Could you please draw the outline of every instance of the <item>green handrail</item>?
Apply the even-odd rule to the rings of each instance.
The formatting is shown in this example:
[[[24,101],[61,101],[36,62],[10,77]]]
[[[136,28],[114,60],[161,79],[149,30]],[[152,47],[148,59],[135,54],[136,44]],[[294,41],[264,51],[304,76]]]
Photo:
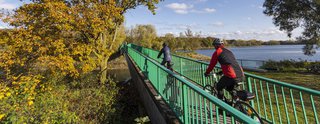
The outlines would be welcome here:
[[[317,114],[320,110],[320,91],[314,90],[307,88],[283,82],[248,73],[245,73],[246,79],[247,79],[243,86],[244,89],[255,93],[258,99],[256,99],[250,104],[252,105],[257,104],[254,109],[259,110],[259,114],[267,121],[274,123],[315,123],[319,124],[319,115]],[[215,81],[211,78],[204,78],[203,75],[208,64],[209,63],[185,57],[172,54],[172,60],[174,64],[173,69],[184,77],[190,80],[195,83],[199,86],[204,86],[208,84],[213,84]],[[157,58],[158,51],[152,49],[146,48],[131,44],[133,48],[155,60],[159,62],[162,60]],[[215,71],[219,71],[219,68],[216,68]],[[256,107],[260,106],[260,108]]]
[[[143,73],[150,81],[153,86],[179,118],[181,122],[186,124],[193,123],[218,123],[224,120],[224,122],[237,120],[243,123],[258,123],[254,120],[220,100],[206,92],[197,86],[180,76],[174,73],[162,66],[157,62],[136,50],[130,47],[126,48],[128,55],[140,69]],[[218,116],[214,116],[218,112],[217,109],[212,108],[221,108],[225,114]],[[225,112],[230,113],[231,118],[226,116]]]

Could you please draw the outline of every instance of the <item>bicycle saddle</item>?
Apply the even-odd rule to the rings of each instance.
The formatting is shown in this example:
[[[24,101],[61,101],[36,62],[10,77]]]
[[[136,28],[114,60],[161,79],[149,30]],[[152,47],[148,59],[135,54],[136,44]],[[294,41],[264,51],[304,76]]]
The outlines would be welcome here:
[[[237,95],[241,100],[245,101],[249,101],[255,98],[255,95],[254,94],[244,90],[240,90],[242,91],[237,91]]]

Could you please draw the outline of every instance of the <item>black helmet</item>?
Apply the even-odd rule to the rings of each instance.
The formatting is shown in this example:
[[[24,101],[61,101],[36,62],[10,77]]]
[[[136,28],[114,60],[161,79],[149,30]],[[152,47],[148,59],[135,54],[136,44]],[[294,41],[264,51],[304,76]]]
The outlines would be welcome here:
[[[165,43],[162,44],[163,46],[167,46],[167,44]]]
[[[213,41],[212,45],[219,45],[223,44],[223,41],[218,38],[215,38]]]

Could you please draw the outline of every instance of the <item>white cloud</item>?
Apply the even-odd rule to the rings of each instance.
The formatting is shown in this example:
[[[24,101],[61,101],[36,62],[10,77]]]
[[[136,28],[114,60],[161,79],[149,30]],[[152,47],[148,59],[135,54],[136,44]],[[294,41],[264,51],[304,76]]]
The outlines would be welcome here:
[[[163,32],[167,32],[178,31],[183,32],[187,30],[185,29],[189,29],[188,28],[192,30],[193,32],[198,29],[201,29],[202,28],[200,24],[195,23],[191,24],[180,24],[174,23],[176,24],[172,23],[165,23],[158,25],[158,29],[159,29]]]
[[[175,10],[176,13],[181,14],[188,14],[188,11],[186,10]]]
[[[193,9],[189,12],[196,13],[212,13],[216,11],[215,9],[211,8],[206,8],[202,10]]]
[[[222,22],[215,22],[211,24],[209,24],[214,26],[217,27],[223,27],[224,25],[224,23]]]
[[[196,13],[212,13],[216,11],[214,8],[207,8],[200,10],[196,9],[192,9],[194,8],[194,5],[190,5],[183,3],[173,3],[166,5],[166,7],[172,9],[175,13],[180,14]]]
[[[201,2],[205,2],[209,0],[195,0],[196,3]]]
[[[184,3],[172,3],[165,6],[167,7],[174,10],[186,10],[194,7],[192,6],[194,5],[188,5]]]
[[[5,0],[0,0],[0,9],[11,9],[9,10],[17,8],[17,6],[16,5],[5,2]]]
[[[182,14],[186,14],[190,11],[188,10],[193,8],[193,5],[188,5],[184,3],[172,3],[165,6],[173,10],[174,10],[175,13]]]
[[[258,5],[252,4],[251,7],[260,9],[264,9],[264,7],[260,5]]]
[[[234,32],[234,34],[239,35],[243,34],[243,32],[238,30],[239,31]]]
[[[209,13],[210,13],[217,11],[213,8],[205,8],[204,10]]]
[[[212,13],[216,11],[215,9],[206,8],[202,10],[193,9],[188,12],[195,13],[203,13],[201,14],[206,13]]]
[[[188,28],[192,30],[193,29],[201,28],[199,24],[172,24],[169,26],[179,30],[186,30]]]
[[[239,39],[248,40],[252,39],[263,40],[272,40],[270,39],[284,40],[289,39],[286,36],[285,32],[281,31],[277,29],[265,29],[263,30],[258,30],[260,31],[255,30],[247,31],[242,31],[240,30],[232,32],[212,32],[211,35],[215,37],[222,37],[228,39]]]
[[[259,9],[264,9],[264,7],[262,6],[258,6]]]

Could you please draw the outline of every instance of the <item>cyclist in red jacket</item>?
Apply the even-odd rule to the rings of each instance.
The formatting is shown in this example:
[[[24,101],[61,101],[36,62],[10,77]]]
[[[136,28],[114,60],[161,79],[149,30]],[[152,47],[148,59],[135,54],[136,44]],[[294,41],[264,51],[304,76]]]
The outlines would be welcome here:
[[[221,39],[216,38],[215,40],[214,38],[212,45],[214,45],[214,46],[216,50],[213,54],[209,65],[205,73],[206,78],[213,69],[217,63],[218,62],[220,63],[223,74],[223,75],[217,84],[218,96],[219,99],[223,99],[223,89],[225,89],[228,91],[232,91],[235,87],[236,84],[244,80],[244,74],[242,69],[236,60],[233,53],[229,50],[225,48],[224,49],[223,41],[219,40]]]

